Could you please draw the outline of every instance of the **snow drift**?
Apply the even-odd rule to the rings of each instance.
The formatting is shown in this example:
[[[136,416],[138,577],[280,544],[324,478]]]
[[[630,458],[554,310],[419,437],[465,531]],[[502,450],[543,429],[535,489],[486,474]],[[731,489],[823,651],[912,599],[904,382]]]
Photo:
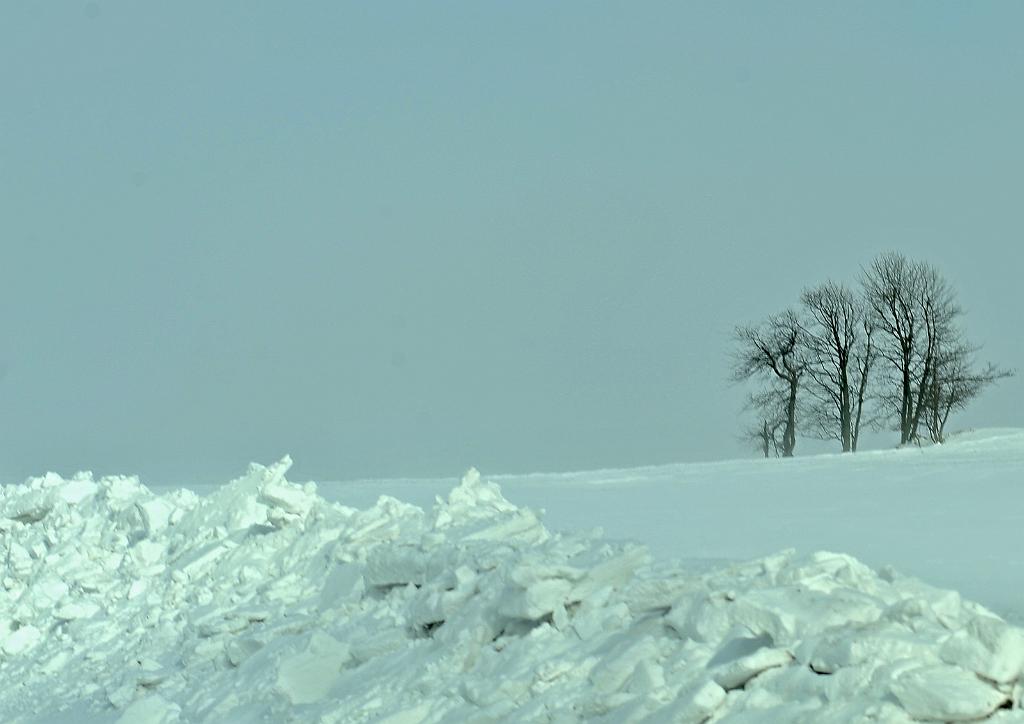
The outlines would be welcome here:
[[[400,724],[515,721],[690,722],[992,720],[1024,722],[1024,633],[978,605],[887,569],[878,574],[848,555],[821,552],[801,557],[789,552],[709,572],[652,560],[644,546],[606,542],[598,533],[554,534],[532,510],[515,506],[473,470],[428,512],[386,496],[364,510],[324,501],[313,486],[287,482],[288,458],[270,467],[253,465],[245,476],[202,498],[184,490],[156,496],[134,478],[50,475],[3,488],[0,500],[0,543],[6,564],[0,600],[0,720],[7,722],[384,722]]]

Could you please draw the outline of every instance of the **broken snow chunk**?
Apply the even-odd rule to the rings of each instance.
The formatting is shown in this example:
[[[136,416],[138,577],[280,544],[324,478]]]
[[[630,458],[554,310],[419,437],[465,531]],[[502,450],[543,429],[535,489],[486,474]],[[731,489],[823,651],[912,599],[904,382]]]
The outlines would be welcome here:
[[[90,618],[99,612],[101,608],[98,604],[92,601],[84,600],[70,602],[60,605],[54,612],[54,617],[60,620],[67,621]]]
[[[819,551],[805,559],[783,566],[774,577],[776,584],[794,583],[808,589],[829,593],[840,587],[859,588],[877,578],[876,574],[864,564],[849,555],[823,551]]]
[[[965,629],[956,632],[943,643],[940,655],[943,661],[960,666],[996,683],[1009,684],[1020,678],[1024,672],[1024,631],[1013,627],[999,619],[987,616],[977,615],[970,620]]]
[[[9,546],[8,563],[8,570],[17,577],[22,578],[28,575],[32,570],[34,566],[31,555],[27,549],[16,541],[12,541]]]
[[[599,697],[605,697],[619,692],[641,664],[645,662],[652,662],[660,656],[658,644],[653,637],[645,637],[621,649],[610,652],[603,661],[594,667],[590,674],[590,679],[595,694]]]
[[[964,603],[959,593],[955,591],[936,588],[914,578],[901,575],[893,570],[885,572],[898,589],[901,597],[913,599],[924,602],[928,608],[922,610],[925,615],[933,615],[937,621],[950,630],[954,630],[962,626],[962,617],[964,610]],[[897,605],[890,613],[891,615],[900,611]]]
[[[891,685],[892,693],[911,716],[920,719],[952,722],[977,720],[987,717],[1008,701],[1008,696],[964,669],[944,664],[913,669],[900,674]]]
[[[226,642],[225,647],[225,654],[228,660],[231,665],[237,667],[247,659],[261,649],[263,645],[257,640],[250,638],[233,638]]]
[[[228,552],[229,548],[218,541],[189,551],[175,562],[176,568],[193,580],[205,575],[214,565],[218,559]]]
[[[341,667],[350,659],[350,647],[327,634],[317,631],[312,634],[307,643],[306,649],[284,659],[279,664],[276,684],[277,690],[294,705],[311,703],[323,699],[334,686],[340,674]]]
[[[512,515],[491,520],[485,519],[476,519],[473,532],[465,531],[462,537],[467,541],[483,541],[506,542],[514,540],[522,543],[533,544],[541,543],[548,538],[548,533],[534,512],[528,509],[522,509]]]
[[[156,693],[136,701],[127,707],[115,724],[173,724],[181,720],[181,707],[175,703],[169,702]]]
[[[126,597],[130,600],[136,598],[147,590],[149,584],[143,579],[138,579],[131,583],[127,592]],[[187,580],[187,575],[178,570],[172,571],[172,576],[176,581],[178,577],[182,580]]]
[[[182,516],[178,523],[188,528],[202,531],[219,529],[228,532],[247,530],[254,526],[266,525],[268,517],[268,506],[258,500],[260,489],[267,485],[272,486],[281,481],[292,461],[287,457],[269,467],[251,463],[246,475],[231,482],[200,501],[194,508]]]
[[[727,695],[724,689],[715,682],[709,680],[683,690],[676,698],[673,703],[651,720],[675,724],[699,724],[708,720],[725,703]]]
[[[99,485],[103,491],[111,510],[120,511],[133,505],[137,499],[145,490],[140,484],[138,478],[133,476],[109,476],[101,479]]]
[[[61,671],[68,663],[72,657],[71,652],[65,650],[59,652],[43,663],[39,668],[39,672],[45,674],[50,675]]]
[[[351,650],[352,657],[358,664],[399,650],[408,644],[409,640],[402,630],[395,628],[389,628],[376,631],[355,639],[352,643]]]
[[[301,486],[287,481],[281,478],[271,478],[260,489],[259,501],[272,508],[277,509],[296,516],[305,517],[310,511],[318,499],[315,484],[310,483],[305,486]]]
[[[37,578],[30,590],[30,599],[33,607],[38,610],[51,608],[65,598],[70,590],[66,582],[52,575],[44,575],[43,577]]]
[[[24,625],[11,633],[3,642],[2,648],[5,653],[11,656],[15,656],[27,651],[36,645],[43,636],[39,629],[31,625]]]
[[[730,604],[718,593],[706,589],[692,592],[673,604],[672,608],[665,617],[665,623],[682,636],[701,642],[718,642],[734,627],[727,608]]]
[[[417,547],[396,545],[390,548],[382,547],[371,551],[365,567],[365,579],[368,585],[375,586],[389,586],[410,583],[422,584],[426,578],[425,568],[426,564],[425,556]]]
[[[636,570],[650,562],[650,555],[646,547],[633,545],[627,548],[617,555],[601,562],[594,566],[574,585],[570,595],[570,600],[577,601],[583,600],[602,588],[620,588],[634,577]]]
[[[136,505],[145,535],[151,537],[163,531],[169,524],[172,514],[176,508],[163,498],[154,498],[144,502],[136,503]]]
[[[342,601],[355,590],[362,576],[362,568],[354,564],[339,563],[333,566],[324,580],[320,596],[319,607],[322,612]]]
[[[749,592],[736,598],[725,606],[732,622],[745,628],[758,636],[765,635],[776,645],[788,644],[798,637],[797,633],[799,624],[809,628],[815,624],[815,617],[809,610],[811,606],[802,607],[799,595],[789,591],[767,591],[762,589]],[[806,614],[799,621],[795,611]],[[842,610],[841,601],[836,601],[835,608]],[[818,607],[827,612],[828,606]]]
[[[681,599],[687,592],[691,594],[703,585],[691,575],[687,575],[677,571],[663,572],[662,577],[633,580],[623,592],[624,599],[632,612],[636,614],[656,610],[670,610],[673,603]]]
[[[588,640],[606,632],[620,630],[626,626],[631,619],[629,608],[623,603],[614,604],[610,606],[606,605],[607,601],[587,599],[577,609],[571,623],[572,629],[581,640]]]
[[[130,679],[128,680],[122,680],[121,684],[109,686],[106,691],[107,700],[117,709],[125,709],[131,704],[136,695],[136,683]]]
[[[766,635],[761,635],[756,637],[742,636],[736,636],[729,638],[720,646],[708,662],[707,667],[712,668],[732,662],[750,655],[764,648],[771,648],[773,639]]]
[[[809,657],[809,662],[814,671],[821,673],[833,673],[841,668],[858,665],[873,661],[882,662],[904,660],[931,662],[936,661],[937,648],[933,639],[916,635],[902,626],[891,624],[880,624],[853,628],[831,630],[819,639],[807,643],[814,648]]]
[[[132,558],[141,566],[151,566],[161,561],[166,554],[167,548],[166,542],[147,539],[142,539],[132,547]]]
[[[783,649],[761,647],[748,654],[732,660],[723,662],[712,670],[713,679],[726,691],[742,687],[749,681],[760,674],[770,669],[787,665],[793,660],[792,654]],[[752,639],[748,641],[749,645],[756,646],[759,640]],[[738,649],[747,650],[741,645]]]
[[[475,468],[471,468],[463,477],[459,485],[452,489],[446,502],[439,500],[435,510],[434,521],[434,528],[443,528],[465,520],[493,517],[497,514],[518,512],[518,508],[503,497],[498,485],[482,481],[480,474]]]
[[[409,541],[421,536],[424,517],[423,510],[386,495],[381,495],[374,506],[367,510],[357,512],[352,518],[348,528],[341,537],[348,545],[364,547],[379,542],[400,540]]]
[[[380,719],[375,719],[375,724],[420,724],[427,720],[433,707],[433,702],[429,701],[424,701],[403,709],[401,709]]]
[[[90,477],[77,477],[61,486],[57,492],[58,499],[71,505],[76,505],[81,503],[98,492],[99,487]]]
[[[43,520],[53,508],[53,498],[44,491],[38,490],[20,496],[9,506],[4,515],[8,519],[25,524],[33,524]]]
[[[494,721],[508,720],[508,716],[515,707],[515,702],[521,699],[528,691],[531,682],[529,678],[522,676],[497,676],[492,679],[477,677],[464,678],[459,682],[460,692],[467,700],[481,707],[496,707],[501,714],[495,718],[484,719]]]
[[[531,561],[515,566],[509,573],[509,581],[524,588],[538,581],[553,579],[565,579],[571,582],[579,580],[583,575],[583,571],[575,567],[557,563],[544,563]]]
[[[572,583],[564,578],[538,580],[525,588],[514,586],[509,586],[502,598],[499,611],[502,615],[512,618],[536,620],[553,613],[556,607],[564,605],[572,588]]]

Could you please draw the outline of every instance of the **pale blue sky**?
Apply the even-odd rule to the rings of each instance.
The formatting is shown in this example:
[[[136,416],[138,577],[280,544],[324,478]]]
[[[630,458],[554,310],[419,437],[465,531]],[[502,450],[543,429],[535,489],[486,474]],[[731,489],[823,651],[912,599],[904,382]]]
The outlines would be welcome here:
[[[969,312],[968,329],[992,359],[1020,368],[1024,347],[1020,324],[1024,169],[1024,6],[1018,3],[338,2],[10,2],[0,3],[0,318],[1,326],[0,473],[6,482],[44,471],[141,472],[145,480],[182,483],[230,478],[248,462],[293,453],[299,478],[456,474],[471,464],[489,473],[622,466],[748,455],[736,440],[741,392],[728,386],[723,365],[730,329],[795,301],[801,286],[831,277],[849,279],[877,252],[892,248],[932,260],[954,281]],[[1023,384],[1019,377],[1002,385],[950,425],[1019,425]]]

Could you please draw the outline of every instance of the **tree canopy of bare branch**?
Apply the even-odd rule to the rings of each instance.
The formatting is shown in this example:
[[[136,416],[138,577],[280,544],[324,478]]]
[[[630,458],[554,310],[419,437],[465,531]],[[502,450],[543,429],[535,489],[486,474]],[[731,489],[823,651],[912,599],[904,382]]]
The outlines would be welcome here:
[[[735,346],[732,376],[735,381],[743,381],[756,378],[781,384],[785,390],[785,420],[782,437],[782,456],[792,457],[796,442],[797,416],[797,399],[801,381],[808,367],[806,333],[796,312],[792,310],[787,310],[780,314],[772,315],[762,325],[737,327],[734,333]]]
[[[962,312],[953,287],[934,265],[892,251],[879,256],[861,270],[859,291],[832,280],[802,290],[799,311],[790,308],[758,324],[734,328],[731,377],[734,382],[755,381],[760,386],[748,399],[747,409],[756,412],[758,422],[745,430],[744,439],[757,445],[763,455],[793,456],[798,428],[818,438],[838,440],[844,452],[856,452],[863,428],[890,425],[900,432],[900,445],[919,442],[924,430],[933,442],[942,442],[949,417],[978,397],[987,387],[1015,373],[990,363],[980,366],[974,361],[978,349],[969,343],[959,325]]]
[[[936,352],[935,369],[924,397],[924,424],[932,441],[938,443],[945,442],[945,426],[952,412],[964,409],[988,386],[1013,375],[1013,371],[1001,368],[990,362],[979,368],[975,367],[974,356],[978,349],[968,344],[959,332],[955,331],[942,340]]]
[[[962,313],[952,288],[937,269],[926,262],[911,260],[899,253],[891,252],[877,257],[862,273],[862,283],[873,321],[880,332],[879,354],[894,368],[898,393],[890,398],[895,407],[893,417],[897,419],[902,445],[917,440],[928,389],[936,369],[937,354],[943,338],[950,335],[955,319]]]
[[[810,402],[806,407],[807,426],[818,438],[839,440],[844,452],[855,451],[858,440],[868,378],[873,357],[871,342],[872,326],[868,324],[862,299],[846,286],[832,281],[805,290],[801,295],[801,302],[807,316],[805,338],[808,346],[809,364],[808,369]]]

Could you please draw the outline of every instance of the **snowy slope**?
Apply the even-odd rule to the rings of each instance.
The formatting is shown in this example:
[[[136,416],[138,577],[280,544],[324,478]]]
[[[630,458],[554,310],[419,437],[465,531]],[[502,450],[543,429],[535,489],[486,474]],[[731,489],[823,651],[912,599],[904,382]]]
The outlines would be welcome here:
[[[960,434],[943,446],[862,452],[854,456],[826,455],[780,460],[745,460],[562,474],[491,477],[513,503],[546,510],[545,523],[553,529],[588,529],[599,525],[609,538],[641,540],[660,558],[741,560],[792,547],[802,552],[829,550],[848,552],[876,568],[888,565],[942,587],[954,589],[1024,626],[1024,429],[993,429]],[[357,507],[371,504],[382,491],[423,507],[458,482],[454,480],[370,481],[322,485],[321,494]]]
[[[810,552],[821,543],[925,566],[939,553],[983,549],[976,537],[1001,544],[1004,578],[1021,557],[1016,526],[1024,434],[1008,431],[966,438],[942,448],[776,462],[746,462],[502,479],[503,490],[472,472],[454,487],[433,481],[298,485],[284,479],[291,461],[252,467],[245,476],[200,498],[186,490],[155,494],[133,479],[47,476],[1,490],[0,541],[6,564],[0,597],[0,722],[387,722],[394,724],[518,721],[649,722],[1024,721],[1024,633],[980,606],[892,569],[876,571],[844,553]],[[635,538],[653,543],[654,556],[643,546],[585,533],[552,531],[604,523],[613,539]],[[954,578],[969,573],[970,553],[959,552],[947,569]],[[1013,601],[1012,585],[993,585],[980,576],[981,591]],[[420,501],[440,485],[445,497],[420,508],[380,492]],[[530,499],[549,507],[548,526],[523,502]],[[739,564],[713,564],[716,558],[747,557],[752,550],[758,558]],[[808,550],[772,552],[789,544]]]

